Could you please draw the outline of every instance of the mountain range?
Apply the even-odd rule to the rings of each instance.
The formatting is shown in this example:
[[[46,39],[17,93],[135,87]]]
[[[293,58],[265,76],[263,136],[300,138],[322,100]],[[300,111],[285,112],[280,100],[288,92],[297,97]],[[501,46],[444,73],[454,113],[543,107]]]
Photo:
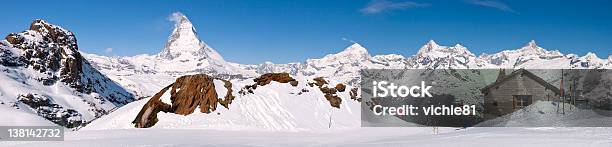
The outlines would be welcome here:
[[[78,49],[75,35],[69,31],[41,20],[36,20],[26,32],[9,34],[0,44],[0,54],[2,66],[2,80],[6,82],[0,86],[0,98],[2,113],[11,114],[19,113],[24,115],[14,116],[0,124],[11,124],[27,122],[53,123],[72,128],[92,124],[85,129],[127,128],[131,127],[131,121],[145,103],[147,99],[174,82],[180,76],[204,73],[217,78],[230,81],[235,87],[232,91],[239,92],[240,88],[253,83],[253,79],[266,73],[288,73],[302,84],[295,87],[282,86],[278,83],[273,83],[252,95],[238,96],[230,109],[219,110],[219,115],[195,115],[184,118],[176,116],[159,116],[167,119],[158,127],[174,127],[181,125],[196,127],[210,126],[233,128],[234,124],[248,128],[258,128],[299,130],[313,128],[326,128],[332,121],[332,114],[339,127],[359,127],[359,102],[348,99],[348,93],[344,94],[341,108],[330,108],[323,94],[305,84],[320,76],[328,80],[330,85],[345,83],[349,89],[359,86],[361,69],[513,69],[521,68],[534,69],[612,69],[612,56],[602,59],[592,53],[582,56],[546,50],[532,41],[520,48],[492,54],[475,55],[462,45],[442,46],[431,40],[421,47],[415,55],[409,57],[393,54],[372,56],[364,46],[355,43],[338,53],[297,63],[277,64],[268,62],[260,64],[240,64],[227,61],[215,50],[199,38],[195,27],[187,17],[180,13],[174,13],[174,28],[163,50],[155,55],[141,55],[121,57],[111,57],[82,53]],[[310,91],[309,94],[296,94],[301,91]],[[300,107],[291,107],[297,104],[305,104]],[[111,112],[109,116],[101,117]]]

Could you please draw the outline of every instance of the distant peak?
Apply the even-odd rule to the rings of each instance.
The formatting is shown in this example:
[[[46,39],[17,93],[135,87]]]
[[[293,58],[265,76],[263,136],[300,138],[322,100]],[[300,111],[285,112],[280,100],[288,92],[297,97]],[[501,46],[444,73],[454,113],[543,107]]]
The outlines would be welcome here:
[[[423,45],[419,51],[419,54],[426,53],[436,49],[440,47],[434,40],[430,40],[424,45]]]
[[[365,48],[361,45],[357,43],[353,43],[352,45],[348,47],[343,51],[341,53],[358,54],[363,54],[367,55],[368,53],[367,49]]]
[[[369,55],[369,54],[366,48],[357,43],[353,43],[353,44],[346,48],[342,51],[336,54],[333,54],[334,57],[342,57],[353,58],[357,58],[368,57]]]
[[[599,59],[599,58],[595,53],[589,52],[584,56],[585,59],[590,60]]]
[[[460,44],[457,44],[453,47],[458,48],[466,48]]]
[[[433,40],[429,40],[426,45],[431,48],[432,48],[440,46]]]
[[[465,55],[474,56],[468,49],[460,44],[456,44],[456,45],[452,47],[444,46],[438,44],[433,40],[431,40],[421,47],[417,53],[417,55],[422,56],[424,55],[434,53],[432,54],[442,53],[447,55],[450,54],[461,54]]]
[[[353,44],[345,49],[346,50],[366,50],[363,46],[358,43],[353,43]]]
[[[526,47],[528,47],[534,49],[538,47],[538,46],[535,40],[532,40],[528,42],[525,46]]]

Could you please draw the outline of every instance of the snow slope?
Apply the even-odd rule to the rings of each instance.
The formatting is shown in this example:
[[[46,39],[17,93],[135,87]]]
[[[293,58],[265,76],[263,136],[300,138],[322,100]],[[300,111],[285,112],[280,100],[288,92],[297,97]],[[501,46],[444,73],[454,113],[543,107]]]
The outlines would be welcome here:
[[[600,110],[579,109],[568,103],[561,107],[562,103],[558,103],[550,101],[538,101],[525,108],[492,120],[488,120],[477,125],[478,126],[507,127],[523,127],[527,126],[532,127],[573,127],[580,126],[584,127],[595,126],[595,127],[602,126],[610,126],[609,122],[612,122],[612,111]],[[565,110],[562,110],[563,106]],[[600,112],[594,112],[596,111],[602,111]]]
[[[196,112],[186,116],[160,112],[158,115],[159,122],[151,128],[204,128],[226,130],[256,130],[295,131],[316,130],[332,128],[355,128],[360,126],[360,103],[350,99],[349,92],[343,92],[339,93],[342,99],[342,103],[339,109],[330,106],[329,102],[325,98],[323,93],[318,90],[318,87],[309,87],[306,82],[300,82],[296,88],[285,83],[273,82],[265,86],[260,86],[251,94],[244,95],[238,94],[238,91],[247,84],[253,84],[250,80],[243,81],[233,80],[233,95],[237,97],[232,102],[227,109],[219,104],[216,111],[209,114]],[[130,129],[134,129],[134,125],[131,123],[148,100],[149,99],[142,99],[120,108],[110,115],[102,117],[80,130]],[[307,79],[301,78],[297,78],[298,81],[307,81]],[[308,91],[309,92],[302,92],[302,88]],[[329,81],[334,84],[339,82]]]

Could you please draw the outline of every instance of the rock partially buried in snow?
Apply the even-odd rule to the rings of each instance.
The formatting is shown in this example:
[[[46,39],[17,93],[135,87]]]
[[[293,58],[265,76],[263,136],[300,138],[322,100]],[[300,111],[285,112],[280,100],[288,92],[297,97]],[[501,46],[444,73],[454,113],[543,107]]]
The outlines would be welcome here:
[[[146,128],[151,127],[157,123],[157,113],[160,112],[173,113],[183,115],[187,115],[192,114],[197,107],[199,107],[201,113],[209,113],[215,111],[218,103],[229,109],[229,106],[234,98],[231,88],[232,84],[228,81],[214,78],[204,74],[198,74],[196,75],[183,76],[179,78],[172,84],[166,87],[152,97],[145,105],[132,123],[138,128]],[[169,89],[171,104],[164,103],[162,100],[164,95]],[[223,95],[223,99],[219,98],[219,95]]]
[[[336,87],[331,87],[333,88],[328,87],[328,82],[322,77],[318,77],[313,79],[314,82],[308,84],[312,87],[316,85],[319,89],[324,95],[325,99],[329,101],[331,106],[333,107],[340,108],[340,103],[341,105],[342,99],[335,93],[339,92],[343,92],[345,90],[345,86],[342,84],[337,84]],[[338,88],[341,88],[341,90],[338,90]]]
[[[281,83],[288,83],[294,87],[298,85],[298,82],[287,73],[268,73],[260,76],[252,80],[256,83],[255,84],[246,86],[238,93],[244,94],[248,93],[247,92],[252,94],[255,89],[259,86],[264,86],[269,84],[270,82],[275,81]]]

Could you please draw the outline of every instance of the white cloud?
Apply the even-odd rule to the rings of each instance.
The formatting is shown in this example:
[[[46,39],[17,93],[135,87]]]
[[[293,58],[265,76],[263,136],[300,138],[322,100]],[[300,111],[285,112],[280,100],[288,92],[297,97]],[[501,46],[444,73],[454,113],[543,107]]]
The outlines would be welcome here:
[[[171,14],[168,18],[168,20],[173,22],[178,23],[183,19],[184,19],[185,16],[180,12],[175,12]]]
[[[493,8],[503,11],[509,12],[516,13],[510,6],[500,1],[494,0],[468,0],[467,3],[471,4],[476,5]]]
[[[360,13],[361,12],[365,14],[375,14],[388,11],[395,10],[399,10],[411,8],[428,6],[429,4],[413,2],[411,1],[405,1],[397,2],[385,0],[372,0],[367,4],[365,8],[360,9]]]

